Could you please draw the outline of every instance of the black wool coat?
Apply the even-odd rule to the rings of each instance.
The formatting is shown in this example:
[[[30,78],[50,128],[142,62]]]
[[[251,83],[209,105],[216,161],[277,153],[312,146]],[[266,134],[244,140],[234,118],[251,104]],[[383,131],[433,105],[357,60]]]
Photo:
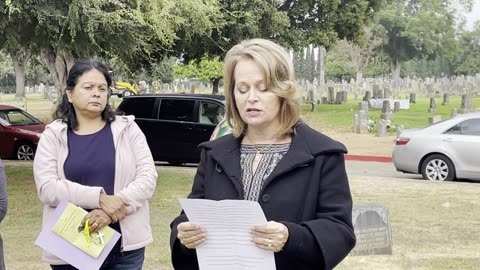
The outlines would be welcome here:
[[[345,168],[344,155],[347,151],[344,145],[312,129],[303,122],[296,124],[290,148],[266,180],[259,197],[259,202],[268,220],[280,222],[287,226],[289,233],[289,238],[282,251],[275,253],[275,262],[277,270],[304,270],[333,269],[353,249],[356,241],[352,224],[352,200]],[[241,138],[235,138],[230,134],[215,140],[201,144],[202,154],[189,198],[218,200],[229,199],[243,199],[243,191],[240,162],[240,146]],[[195,250],[188,249],[178,241],[176,228],[178,224],[188,220],[184,212],[171,223],[171,237],[172,263],[175,269],[198,269],[198,265]]]

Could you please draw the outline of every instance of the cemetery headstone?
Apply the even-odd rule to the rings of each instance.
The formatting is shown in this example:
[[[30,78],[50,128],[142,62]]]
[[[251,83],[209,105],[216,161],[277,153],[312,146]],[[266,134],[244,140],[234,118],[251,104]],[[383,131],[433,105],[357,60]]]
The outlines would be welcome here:
[[[308,92],[307,102],[314,102],[315,98],[314,97],[314,92],[311,90],[309,91]]]
[[[430,99],[430,104],[428,112],[432,113],[436,113],[437,111],[435,99],[436,98],[432,97]]]
[[[472,96],[470,95],[462,95],[461,108],[459,112],[461,114],[470,112],[472,108]]]
[[[363,100],[368,102],[371,98],[372,100],[372,92],[370,91],[366,91]]]
[[[416,103],[416,93],[410,93],[410,97],[409,100],[410,98],[410,103]]]
[[[380,98],[379,96],[380,86],[378,84],[374,84],[373,87],[373,97],[374,99],[378,99]]]
[[[436,115],[428,117],[428,123],[431,124],[441,121],[441,115]]]
[[[367,112],[363,110],[359,110],[357,114],[358,114],[358,123],[356,131],[357,134],[365,134],[369,132],[368,127],[368,122],[367,124],[368,116],[368,112]]]
[[[342,104],[343,92],[344,91],[339,91],[336,93],[335,104]]]
[[[390,101],[388,100],[383,100],[382,106],[382,110],[380,118],[384,120],[391,120],[392,113],[391,112],[390,105]]]
[[[390,89],[387,87],[385,87],[383,91],[383,98],[388,99],[390,98]]]
[[[342,104],[344,104],[348,102],[348,93],[347,91],[343,91],[342,94],[343,94],[342,99]]]
[[[333,103],[335,100],[335,92],[334,87],[329,86],[328,89],[328,101],[329,103]]]
[[[383,137],[387,135],[387,120],[383,119],[380,119],[377,125],[377,132],[376,136],[379,137]]]
[[[399,101],[395,101],[394,104],[394,111],[396,112],[400,111],[400,102]]]
[[[427,91],[427,97],[434,97],[434,95],[433,84],[428,84],[426,85]]]
[[[367,101],[363,101],[359,103],[359,110],[362,110],[365,111],[368,115],[369,111],[369,103]]]
[[[385,254],[392,255],[392,232],[389,217],[389,212],[387,208],[381,205],[373,204],[366,204],[364,205],[353,205],[352,214],[352,219],[357,240],[355,248],[351,251],[350,255],[356,256],[363,255],[374,255]]]
[[[443,96],[443,100],[442,105],[448,105],[449,103],[449,95],[448,93],[444,93]]]

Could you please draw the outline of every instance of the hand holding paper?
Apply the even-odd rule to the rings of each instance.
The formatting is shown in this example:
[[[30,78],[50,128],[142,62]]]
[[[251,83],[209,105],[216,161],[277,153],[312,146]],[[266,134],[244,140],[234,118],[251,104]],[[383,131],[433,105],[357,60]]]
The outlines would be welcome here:
[[[205,241],[206,233],[205,229],[197,225],[190,222],[181,222],[177,227],[178,234],[177,236],[181,243],[188,248],[193,249],[204,242]]]
[[[88,212],[81,208],[69,203],[53,228],[52,231],[64,239],[68,241],[91,256],[96,259],[105,246],[105,241],[108,242],[112,237],[114,233],[113,229],[109,227],[105,227],[100,230],[103,236],[103,245],[97,233],[91,235],[87,224],[84,231],[79,232],[78,228],[84,217]],[[87,235],[84,234],[86,230]]]
[[[71,204],[66,201],[61,201],[54,213],[50,217],[36,240],[35,244],[66,262],[81,270],[94,270],[99,269],[114,246],[120,237],[119,233],[107,226],[104,229],[113,233],[108,239],[107,234],[102,230],[97,234],[92,235],[92,242],[98,242],[99,245],[95,244],[96,249],[101,246],[101,252],[95,257],[82,250],[72,242],[58,235],[53,229],[56,225],[59,233],[73,236],[74,239],[79,238],[84,240],[72,240],[75,241],[82,241],[86,242],[85,237],[83,234],[83,229],[79,231],[80,222],[86,214],[86,211]],[[70,206],[69,210],[66,209]]]
[[[206,230],[206,241],[196,247],[197,256],[200,269],[218,270],[229,269],[237,269],[239,265],[252,270],[257,269],[267,270],[275,269],[275,264],[273,252],[258,248],[251,240],[250,230],[255,225],[264,224],[268,223],[258,202],[242,200],[230,200],[216,201],[200,199],[181,199],[180,202],[190,222],[197,224]]]

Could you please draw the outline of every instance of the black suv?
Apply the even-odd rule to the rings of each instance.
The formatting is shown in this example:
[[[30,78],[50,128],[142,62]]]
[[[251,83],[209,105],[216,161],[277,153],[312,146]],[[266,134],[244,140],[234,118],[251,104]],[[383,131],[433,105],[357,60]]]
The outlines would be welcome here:
[[[212,133],[218,123],[223,120],[225,108],[224,104],[225,96],[211,95],[183,94],[155,94],[153,95],[138,95],[125,97],[117,109],[119,113],[127,115],[134,115],[136,122],[144,133],[155,161],[166,161],[173,165],[179,165],[185,163],[198,163],[200,160],[200,152],[198,149],[198,144],[209,140]]]

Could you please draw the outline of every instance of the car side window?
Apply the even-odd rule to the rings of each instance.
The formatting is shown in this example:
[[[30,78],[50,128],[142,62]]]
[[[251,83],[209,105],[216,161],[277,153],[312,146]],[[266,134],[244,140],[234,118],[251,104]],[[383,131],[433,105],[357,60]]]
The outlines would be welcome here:
[[[480,119],[470,119],[461,123],[461,134],[468,135],[480,136]]]
[[[203,124],[211,124],[216,125],[222,121],[224,117],[224,107],[216,103],[204,101],[203,100],[200,104],[199,111],[199,122]]]
[[[470,119],[465,121],[464,121],[454,126],[445,132],[445,134],[454,134],[469,135],[480,136],[480,119]]]
[[[162,99],[160,106],[159,119],[164,120],[183,121],[190,122],[194,122],[194,110],[195,100],[167,99]]]
[[[137,118],[152,119],[152,112],[155,100],[154,98],[131,98],[124,100],[124,101],[119,108],[119,109],[127,115],[134,115],[136,119]]]
[[[445,132],[445,134],[461,134],[461,123],[458,124],[452,127]]]
[[[8,122],[13,125],[26,125],[31,124],[36,122],[36,121],[32,119],[27,115],[21,111],[19,110],[11,110],[5,112],[3,117],[2,118]]]

